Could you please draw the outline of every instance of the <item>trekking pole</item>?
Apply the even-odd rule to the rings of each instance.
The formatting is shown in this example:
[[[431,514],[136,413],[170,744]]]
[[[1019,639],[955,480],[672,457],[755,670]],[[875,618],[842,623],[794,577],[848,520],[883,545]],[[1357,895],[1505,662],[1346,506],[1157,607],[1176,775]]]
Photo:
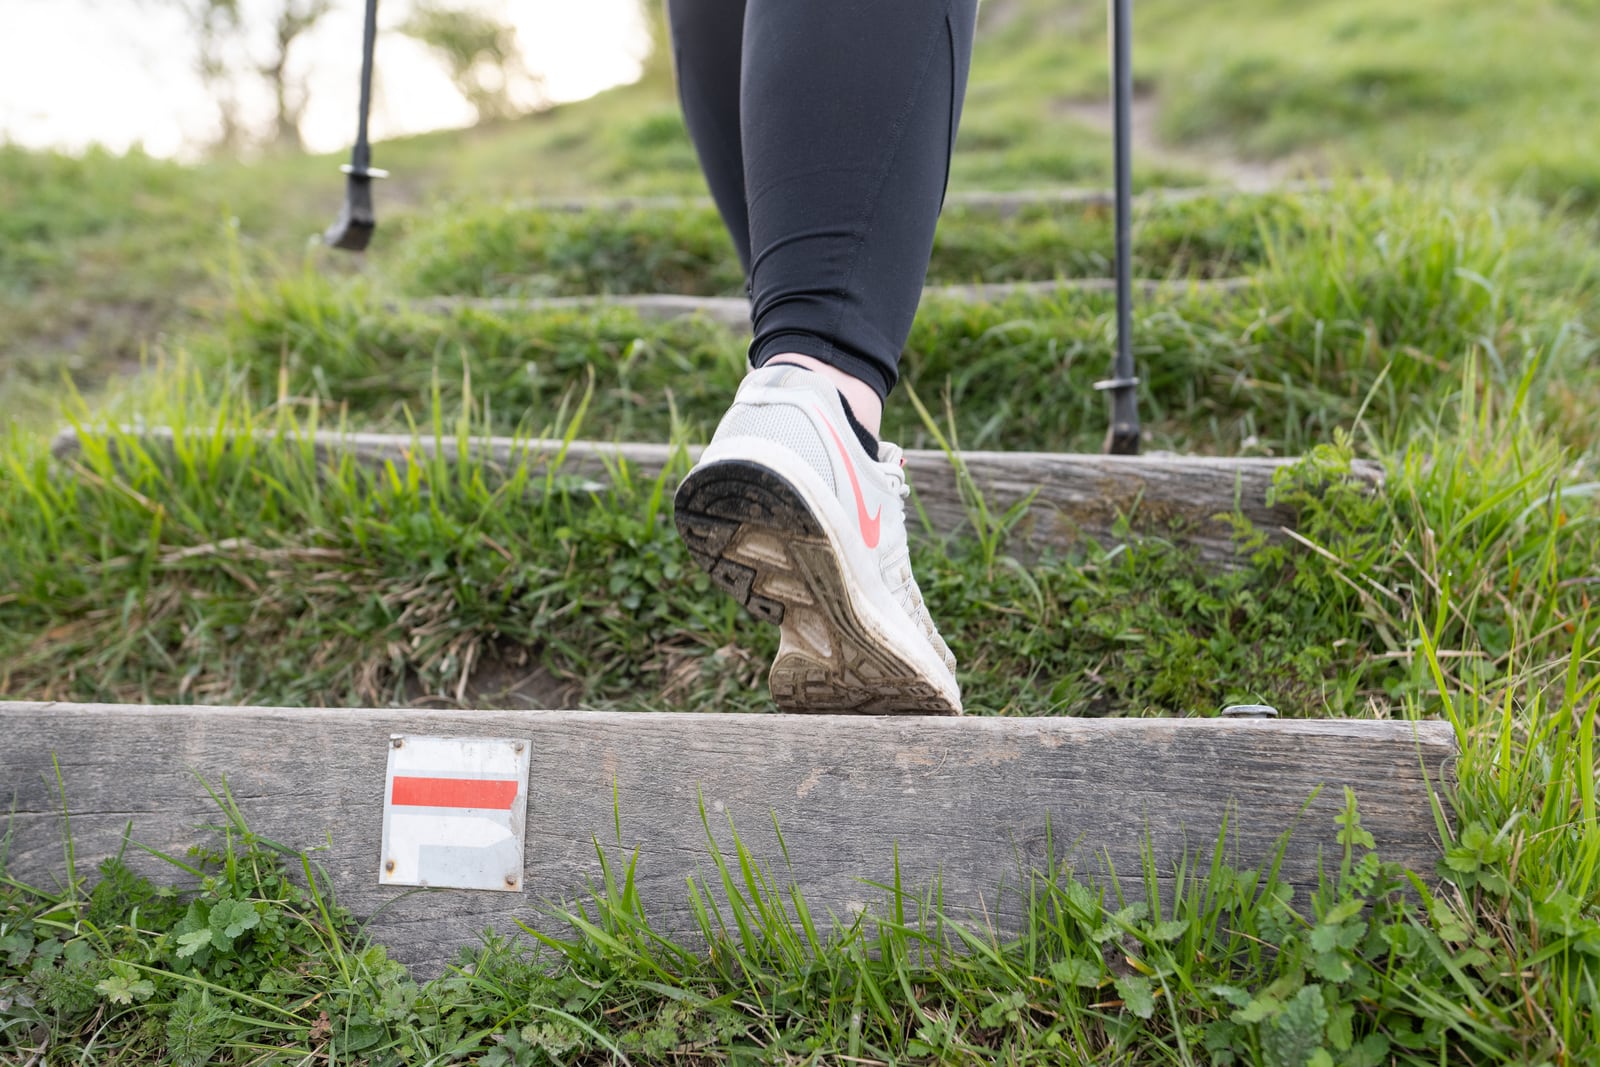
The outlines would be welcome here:
[[[368,125],[376,34],[377,0],[367,0],[365,18],[358,125],[357,135],[350,163],[340,168],[347,176],[345,203],[338,218],[324,233],[324,241],[333,247],[360,252],[367,247],[376,225],[372,198],[371,181],[389,176],[386,171],[371,168]]]
[[[1114,224],[1116,308],[1116,346],[1111,377],[1095,383],[1095,389],[1110,392],[1111,414],[1104,450],[1108,454],[1135,455],[1139,453],[1141,433],[1136,394],[1138,383],[1131,347],[1131,120],[1132,72],[1131,68],[1132,0],[1109,0],[1111,41],[1114,149]]]

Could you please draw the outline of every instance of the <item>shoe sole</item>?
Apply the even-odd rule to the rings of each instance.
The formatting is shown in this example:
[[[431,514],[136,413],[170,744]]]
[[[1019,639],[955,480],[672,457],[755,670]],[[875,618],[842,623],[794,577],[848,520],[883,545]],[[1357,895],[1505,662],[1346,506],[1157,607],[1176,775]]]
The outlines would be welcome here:
[[[795,486],[771,468],[746,460],[720,460],[691,471],[680,486],[675,497],[675,523],[692,556],[717,585],[735,597],[754,617],[780,626],[780,650],[768,677],[773,701],[784,711],[845,714],[961,714],[958,708],[861,619],[843,563],[826,530]]]

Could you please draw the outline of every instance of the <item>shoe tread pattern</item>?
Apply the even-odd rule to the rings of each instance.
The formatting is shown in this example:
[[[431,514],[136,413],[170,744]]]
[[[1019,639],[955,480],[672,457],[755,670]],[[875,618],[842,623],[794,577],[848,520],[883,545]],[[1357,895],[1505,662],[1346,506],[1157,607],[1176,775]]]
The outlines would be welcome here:
[[[784,638],[768,679],[772,697],[781,710],[798,712],[880,714],[958,714],[958,710],[904,659],[862,625],[850,603],[840,562],[819,522],[794,486],[773,470],[752,461],[726,460],[695,469],[680,486],[675,499],[675,524],[694,558],[719,587],[734,596],[754,617],[779,625]]]

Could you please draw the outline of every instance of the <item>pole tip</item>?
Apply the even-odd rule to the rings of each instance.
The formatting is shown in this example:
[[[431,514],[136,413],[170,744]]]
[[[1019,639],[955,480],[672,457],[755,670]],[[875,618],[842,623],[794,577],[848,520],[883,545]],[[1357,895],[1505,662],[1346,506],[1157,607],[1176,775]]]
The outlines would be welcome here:
[[[1123,426],[1114,424],[1108,430],[1103,452],[1112,455],[1139,455],[1141,440],[1141,432],[1138,426]]]

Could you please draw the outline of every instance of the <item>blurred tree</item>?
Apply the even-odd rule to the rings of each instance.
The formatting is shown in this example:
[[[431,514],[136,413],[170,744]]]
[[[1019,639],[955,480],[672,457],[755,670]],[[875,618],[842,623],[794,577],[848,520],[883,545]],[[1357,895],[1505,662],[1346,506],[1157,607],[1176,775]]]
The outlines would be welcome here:
[[[645,82],[671,84],[674,75],[666,8],[664,0],[639,0],[643,22],[649,37],[648,51],[644,57],[641,77]]]
[[[539,99],[543,97],[543,79],[529,71],[523,62],[514,27],[480,7],[451,5],[435,0],[420,0],[398,30],[430,47],[444,60],[454,85],[475,110],[480,121],[512,117],[527,109],[527,105],[518,103],[519,89],[533,91]]]
[[[335,0],[273,0],[270,6],[272,31],[265,60],[253,60],[246,6],[253,15],[263,5],[235,0],[154,0],[181,13],[191,27],[196,42],[195,69],[219,112],[219,131],[213,146],[221,151],[238,151],[254,139],[242,118],[239,94],[239,70],[252,70],[265,79],[273,95],[275,111],[272,133],[266,140],[278,146],[298,150],[302,148],[300,127],[308,97],[303,83],[290,74],[289,59],[294,44],[332,10]]]
[[[274,141],[278,146],[304,150],[300,127],[308,98],[304,84],[291,79],[288,70],[288,61],[291,47],[296,40],[311,29],[332,9],[334,0],[283,0],[274,25],[274,50],[269,61],[260,65],[258,69],[269,82],[273,90],[276,108]]]
[[[219,132],[214,142],[214,148],[224,151],[236,151],[246,139],[244,125],[240,117],[240,107],[228,56],[230,44],[242,35],[242,17],[238,0],[170,0],[185,15],[196,35],[195,69],[219,113]]]

